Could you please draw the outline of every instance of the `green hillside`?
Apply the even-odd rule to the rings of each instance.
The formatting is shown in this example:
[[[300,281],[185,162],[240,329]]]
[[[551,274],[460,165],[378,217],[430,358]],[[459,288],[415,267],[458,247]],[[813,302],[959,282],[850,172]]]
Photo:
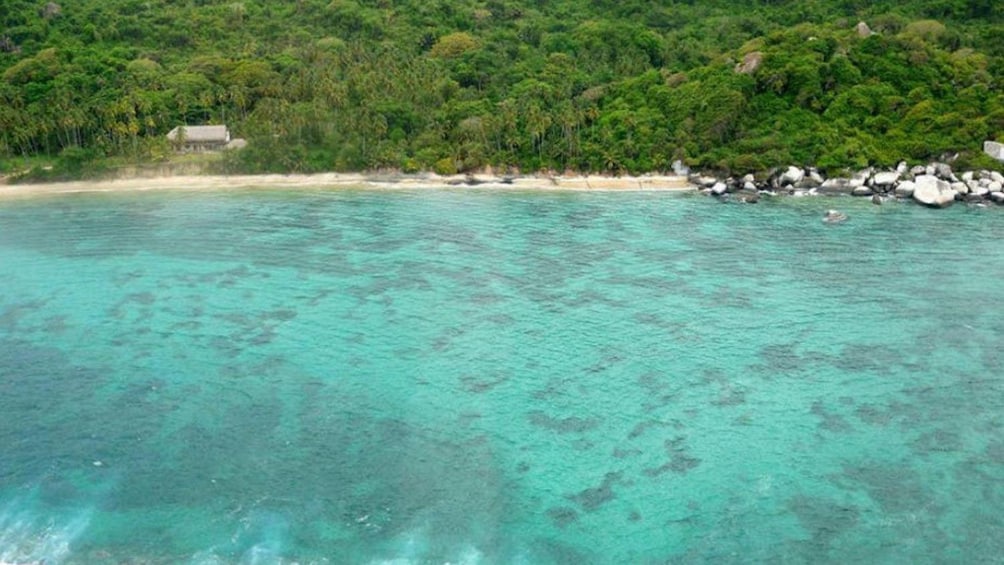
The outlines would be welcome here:
[[[63,173],[93,170],[102,164],[158,162],[174,153],[163,135],[178,124],[225,123],[250,146],[226,158],[227,170],[249,172],[393,169],[455,172],[487,167],[634,173],[667,169],[676,158],[698,167],[744,172],[785,164],[815,164],[826,169],[924,160],[958,152],[963,161],[986,164],[979,151],[983,140],[1004,137],[1004,3],[991,0],[681,1],[603,0],[290,0],[69,0],[62,2],[4,0],[0,16],[0,172],[48,159]],[[855,26],[866,21],[871,34]]]

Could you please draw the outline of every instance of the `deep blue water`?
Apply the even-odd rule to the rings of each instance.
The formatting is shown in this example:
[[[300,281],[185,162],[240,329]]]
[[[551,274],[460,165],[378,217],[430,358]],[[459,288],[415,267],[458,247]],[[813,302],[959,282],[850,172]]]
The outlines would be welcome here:
[[[537,193],[466,191],[343,191],[81,195],[0,202],[0,561],[60,563],[457,563],[1002,562],[1004,547],[1004,208],[931,210],[904,203],[875,207],[856,199],[787,199],[743,206],[672,193]],[[821,212],[836,205],[852,216],[847,224],[824,225]]]

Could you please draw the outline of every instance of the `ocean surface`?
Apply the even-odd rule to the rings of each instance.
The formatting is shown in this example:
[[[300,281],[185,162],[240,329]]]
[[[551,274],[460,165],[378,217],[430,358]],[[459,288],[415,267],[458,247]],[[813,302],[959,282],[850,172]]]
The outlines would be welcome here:
[[[851,199],[791,198],[740,206],[674,193],[541,193],[446,189],[425,191],[314,191],[72,195],[0,201],[0,562],[21,564],[222,563],[1002,563],[1004,556],[1004,208],[953,207],[944,211]],[[819,220],[831,206],[849,213],[850,222],[831,226]]]

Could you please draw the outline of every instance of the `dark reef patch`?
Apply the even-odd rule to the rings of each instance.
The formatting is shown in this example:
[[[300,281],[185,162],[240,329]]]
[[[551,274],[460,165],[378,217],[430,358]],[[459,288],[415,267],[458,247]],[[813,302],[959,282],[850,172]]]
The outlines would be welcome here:
[[[10,330],[14,330],[22,318],[30,313],[40,311],[49,301],[40,299],[16,303],[9,306],[0,314],[0,328],[4,328]]]
[[[877,426],[886,426],[891,422],[893,417],[889,409],[883,410],[873,405],[864,404],[857,407],[855,414],[861,421],[867,424]]]
[[[605,475],[602,483],[598,486],[585,489],[574,495],[567,495],[566,498],[575,502],[581,506],[586,512],[591,512],[614,499],[616,495],[613,490],[613,486],[621,481],[623,472],[609,472]]]
[[[870,466],[845,466],[841,475],[834,478],[835,482],[846,488],[861,488],[888,513],[896,513],[911,512],[916,514],[928,512],[932,512],[932,496],[924,485],[916,471],[902,465]]]
[[[729,383],[721,383],[718,397],[711,402],[714,406],[725,407],[738,406],[746,403],[746,394],[744,390]]]
[[[766,371],[772,374],[797,372],[805,368],[806,363],[798,354],[795,349],[795,344],[790,343],[786,344],[773,344],[765,346],[761,348],[759,354],[765,365]]]
[[[671,386],[670,382],[666,378],[661,372],[649,371],[639,376],[637,380],[637,385],[650,394],[660,394],[669,390]]]
[[[797,495],[788,500],[787,507],[798,519],[802,526],[812,537],[812,543],[818,547],[828,547],[833,539],[855,526],[859,522],[860,510],[854,506],[840,504],[827,499],[802,495]]]
[[[465,375],[460,377],[461,386],[464,391],[475,394],[481,394],[487,392],[508,381],[509,377],[505,375],[499,375],[492,377],[478,377],[471,375]]]
[[[644,469],[643,473],[647,476],[655,478],[669,472],[673,472],[677,474],[685,474],[701,464],[701,459],[692,456],[686,452],[685,443],[686,437],[680,436],[673,439],[664,441],[664,446],[665,450],[669,456],[669,461],[658,467]]]
[[[921,455],[937,452],[956,452],[963,449],[963,443],[961,438],[958,433],[948,431],[941,429],[937,429],[923,434],[912,443],[912,447],[914,451]]]
[[[647,420],[637,424],[628,435],[628,439],[634,439],[639,437],[651,428],[663,428],[672,426],[673,424],[657,420]]]
[[[599,420],[591,418],[582,418],[574,416],[563,418],[554,418],[541,411],[532,411],[527,414],[530,423],[538,427],[554,431],[562,434],[571,433],[582,433],[596,428],[599,424]]]
[[[845,433],[853,431],[852,427],[843,416],[833,413],[826,409],[823,401],[817,400],[812,404],[811,413],[821,419],[819,427],[824,430],[836,433]]]
[[[843,347],[839,355],[832,359],[833,366],[843,371],[855,373],[860,373],[864,372],[885,375],[891,373],[893,367],[903,364],[903,356],[889,348],[868,344],[848,344]]]
[[[568,507],[554,507],[547,510],[547,514],[558,528],[563,528],[578,520],[578,512],[572,508]]]

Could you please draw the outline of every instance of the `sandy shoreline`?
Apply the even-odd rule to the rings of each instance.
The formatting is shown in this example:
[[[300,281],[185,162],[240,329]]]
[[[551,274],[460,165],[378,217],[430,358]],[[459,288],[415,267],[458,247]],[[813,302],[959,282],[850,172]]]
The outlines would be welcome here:
[[[0,184],[0,198],[79,193],[132,192],[175,190],[205,190],[210,191],[252,189],[339,189],[352,188],[375,189],[435,189],[447,187],[487,189],[565,191],[687,191],[696,189],[685,177],[669,175],[628,177],[584,176],[520,176],[507,178],[485,175],[463,176],[442,176],[431,174],[326,173],[311,175],[244,175],[222,176],[176,176],[106,180],[96,180],[33,184]]]

